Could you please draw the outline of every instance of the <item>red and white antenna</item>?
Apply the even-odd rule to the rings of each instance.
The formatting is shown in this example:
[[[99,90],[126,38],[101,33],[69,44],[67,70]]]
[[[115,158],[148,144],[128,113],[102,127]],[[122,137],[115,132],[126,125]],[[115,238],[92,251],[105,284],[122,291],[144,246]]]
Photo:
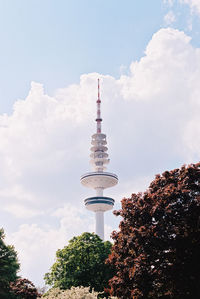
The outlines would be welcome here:
[[[97,133],[101,133],[101,120],[102,122],[101,113],[101,107],[100,92],[100,85],[99,81],[100,81],[98,78],[98,98],[96,104],[97,102],[97,116],[96,120],[97,124]]]

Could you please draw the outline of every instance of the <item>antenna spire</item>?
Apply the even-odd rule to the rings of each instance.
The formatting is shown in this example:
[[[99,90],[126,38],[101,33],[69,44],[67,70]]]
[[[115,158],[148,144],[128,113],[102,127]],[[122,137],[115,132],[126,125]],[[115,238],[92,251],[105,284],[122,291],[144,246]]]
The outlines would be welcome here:
[[[101,120],[102,122],[101,113],[101,107],[100,92],[100,82],[99,82],[100,80],[98,79],[98,98],[96,104],[97,102],[97,116],[96,120],[97,124],[97,133],[99,133],[100,135],[101,131]]]

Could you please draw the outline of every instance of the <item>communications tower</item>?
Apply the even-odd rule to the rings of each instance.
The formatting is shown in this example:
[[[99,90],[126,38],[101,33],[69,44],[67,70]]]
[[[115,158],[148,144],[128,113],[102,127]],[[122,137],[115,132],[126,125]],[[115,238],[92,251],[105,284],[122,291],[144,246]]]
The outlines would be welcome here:
[[[115,201],[112,198],[103,196],[104,189],[109,188],[114,186],[118,183],[118,179],[117,175],[104,171],[106,170],[106,166],[109,162],[106,144],[107,144],[106,135],[101,132],[101,124],[102,120],[101,115],[101,106],[100,93],[99,78],[98,80],[98,98],[96,102],[97,104],[97,119],[96,117],[97,128],[96,133],[92,135],[92,139],[91,144],[92,144],[90,157],[92,157],[90,161],[93,169],[93,171],[85,174],[81,177],[81,183],[85,186],[96,190],[96,196],[90,197],[84,200],[86,208],[91,211],[95,212],[96,223],[96,227],[95,231],[97,235],[99,235],[102,240],[104,240],[104,212],[112,209]]]

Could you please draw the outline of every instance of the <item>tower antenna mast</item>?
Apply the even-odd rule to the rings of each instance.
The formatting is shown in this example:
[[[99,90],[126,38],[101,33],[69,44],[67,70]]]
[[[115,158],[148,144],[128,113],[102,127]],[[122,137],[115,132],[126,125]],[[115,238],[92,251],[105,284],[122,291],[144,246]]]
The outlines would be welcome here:
[[[101,115],[101,107],[100,92],[100,81],[98,78],[98,98],[96,104],[97,102],[97,116],[96,120],[97,124],[97,133],[101,133],[101,124],[102,120]]]

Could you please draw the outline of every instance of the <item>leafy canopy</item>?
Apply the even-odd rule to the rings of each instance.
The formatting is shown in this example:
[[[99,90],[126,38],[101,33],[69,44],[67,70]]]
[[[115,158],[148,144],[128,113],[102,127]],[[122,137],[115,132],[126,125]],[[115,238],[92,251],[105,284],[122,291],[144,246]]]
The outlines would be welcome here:
[[[11,282],[10,287],[12,292],[16,299],[36,299],[40,297],[40,295],[37,290],[33,283],[27,279],[23,278],[18,278],[15,282]]]
[[[166,171],[161,175],[157,175],[155,179],[150,185],[149,189],[144,193],[132,194],[131,198],[122,200],[122,209],[114,213],[123,217],[119,227],[119,232],[113,232],[112,238],[114,239],[113,251],[108,260],[108,264],[116,266],[117,273],[110,281],[110,293],[122,299],[135,298],[170,298],[183,299],[200,298],[200,271],[199,271],[200,259],[200,163],[194,164],[170,171]]]
[[[72,238],[69,242],[69,244],[62,249],[56,252],[56,261],[51,268],[51,271],[45,275],[45,280],[47,284],[54,287],[58,287],[62,289],[70,289],[73,285],[74,287],[81,286],[93,288],[96,291],[103,291],[106,286],[108,285],[108,281],[114,274],[113,270],[111,266],[105,264],[105,261],[110,253],[112,245],[109,241],[103,242],[97,235],[89,233],[84,233],[77,237]]]
[[[56,299],[54,298],[61,299],[98,299],[98,295],[100,294],[94,291],[90,291],[90,287],[72,287],[71,289],[63,290],[62,290],[58,288],[54,288],[50,289],[47,293],[42,296],[42,298],[49,299]],[[110,299],[118,299],[115,297],[110,297]]]
[[[16,251],[15,251],[13,246],[7,245],[5,244],[4,239],[5,237],[3,229],[0,229],[0,297],[1,299],[8,298],[12,298],[12,296],[10,293],[10,283],[16,280],[17,276],[17,272],[19,269],[19,265]]]

